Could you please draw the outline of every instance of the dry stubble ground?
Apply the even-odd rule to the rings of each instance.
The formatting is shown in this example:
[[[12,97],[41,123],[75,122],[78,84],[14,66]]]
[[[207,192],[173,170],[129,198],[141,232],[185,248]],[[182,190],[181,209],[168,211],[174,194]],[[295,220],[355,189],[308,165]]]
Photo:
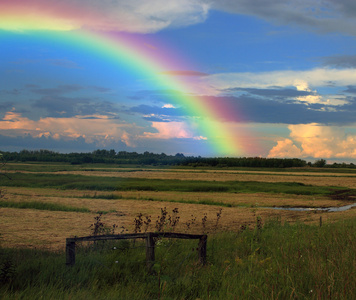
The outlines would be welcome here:
[[[202,218],[207,215],[206,231],[212,233],[217,230],[239,230],[242,225],[254,226],[257,216],[261,217],[263,221],[278,217],[283,221],[292,222],[298,221],[307,222],[318,222],[322,215],[323,222],[356,216],[356,209],[338,213],[286,211],[258,208],[260,206],[303,206],[318,207],[339,206],[347,203],[340,201],[333,200],[320,196],[309,196],[278,194],[265,194],[261,193],[247,194],[212,193],[146,192],[138,191],[108,193],[123,198],[111,200],[89,198],[95,195],[106,194],[103,192],[68,190],[42,189],[6,188],[6,194],[7,200],[23,202],[28,201],[40,201],[57,203],[90,209],[91,213],[63,212],[26,209],[0,208],[2,245],[6,247],[33,247],[63,251],[66,237],[77,236],[85,236],[91,233],[90,225],[94,223],[94,218],[98,211],[109,211],[101,218],[107,226],[118,225],[115,233],[121,232],[121,226],[132,232],[134,219],[140,212],[145,216],[151,216],[152,225],[148,230],[155,230],[154,225],[160,214],[161,208],[166,207],[170,214],[175,207],[179,209],[180,222],[176,231],[194,233],[203,231]],[[232,180],[249,181],[280,182],[298,182],[307,184],[329,186],[342,186],[356,189],[356,174],[289,173],[284,175],[280,174],[263,172],[213,171],[168,170],[164,171],[151,170],[136,172],[103,172],[99,171],[85,172],[61,172],[68,174],[81,174],[96,176],[113,176],[131,178],[169,179],[190,180],[205,180],[228,181]],[[218,225],[218,229],[215,228],[219,206],[205,205],[190,203],[182,203],[162,202],[166,200],[175,201],[198,201],[207,200],[246,206],[244,207],[222,207],[222,215]],[[192,223],[193,218],[197,219],[189,230],[186,223]]]

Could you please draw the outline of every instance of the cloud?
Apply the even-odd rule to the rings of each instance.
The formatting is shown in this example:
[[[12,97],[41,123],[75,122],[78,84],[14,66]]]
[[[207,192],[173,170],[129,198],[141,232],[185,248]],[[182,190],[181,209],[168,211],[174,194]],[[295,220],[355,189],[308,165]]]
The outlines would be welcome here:
[[[133,139],[138,130],[134,125],[123,124],[117,123],[117,120],[110,119],[109,117],[100,115],[82,116],[77,116],[69,118],[42,118],[36,121],[24,117],[19,113],[11,111],[6,113],[5,117],[0,122],[0,134],[10,137],[24,136],[28,135],[34,138],[40,138],[44,137],[56,140],[74,140],[82,137],[86,143],[92,143],[103,146],[109,143],[120,141],[131,147],[134,144]]]
[[[198,140],[205,139],[205,138],[200,136],[196,137],[193,133],[188,125],[184,122],[152,122],[152,127],[158,131],[154,133],[150,132],[145,132],[143,138],[156,139],[171,139],[175,138],[182,139],[194,139]]]
[[[347,89],[343,91],[345,93],[356,94],[356,86],[354,85],[350,86],[347,86]]]
[[[41,96],[37,99],[32,99],[32,107],[47,111],[47,116],[52,117],[72,117],[78,115],[92,115],[96,114],[105,115],[109,115],[112,117],[117,117],[118,109],[114,104],[109,101],[100,100],[103,93],[105,94],[112,91],[111,90],[103,87],[95,86],[90,86],[88,87],[74,84],[70,85],[61,85],[54,87],[44,88],[34,85],[26,85],[27,90],[33,94]],[[88,97],[88,92],[90,96]]]
[[[280,94],[268,91],[264,94],[264,90],[260,91],[253,89],[251,95],[246,93],[241,95],[233,96],[208,96],[196,98],[207,107],[214,111],[214,119],[220,122],[228,122],[241,123],[245,122],[282,124],[319,123],[331,125],[341,125],[350,124],[355,122],[356,106],[356,99],[350,98],[349,103],[338,106],[316,103],[310,103],[307,105],[300,101],[294,101],[295,97],[289,97],[288,92],[284,91]],[[280,95],[286,94],[285,98]],[[243,91],[248,91],[248,89],[243,89]],[[295,96],[294,92],[290,93]],[[258,96],[253,95],[258,93]]]
[[[288,127],[290,131],[290,139],[286,139],[278,140],[276,145],[269,152],[268,157],[298,157],[305,158],[309,157],[320,158],[356,158],[356,134],[346,133],[344,128],[329,126],[325,126],[315,123],[309,124],[289,125]]]
[[[336,68],[356,68],[356,55],[342,55],[344,56],[338,55],[340,56],[334,56],[324,57],[321,59],[323,63],[324,66]]]
[[[53,0],[20,0],[16,1],[0,1],[0,29],[22,31],[31,29],[34,30],[59,30],[64,31],[85,28],[97,31],[120,31],[146,33],[156,32],[168,27],[177,27],[186,26],[202,22],[207,18],[209,8],[209,4],[201,0],[153,0],[149,1],[143,0],[132,0],[128,1],[124,0],[103,0],[99,1],[89,0],[65,0],[61,1]]]
[[[66,94],[80,91],[84,89],[82,86],[73,84],[74,85],[61,85],[54,88],[41,88],[34,86],[31,88],[31,92],[39,95],[54,96]]]
[[[15,30],[22,31],[30,29],[39,30],[73,30],[82,28],[105,31],[121,31],[141,33],[152,33],[167,28],[183,27],[204,22],[211,10],[218,10],[230,13],[254,16],[279,25],[294,25],[324,33],[334,32],[352,35],[356,35],[356,12],[354,0],[335,0],[313,1],[306,0],[292,1],[276,0],[272,1],[266,0],[172,0],[168,1],[162,0],[113,0],[65,0],[61,1],[51,0],[28,0],[6,1],[0,1],[0,28],[8,30]]]
[[[146,120],[150,120],[153,121],[157,120],[166,122],[167,121],[171,121],[179,118],[180,117],[185,116],[185,111],[181,108],[177,108],[170,104],[166,104],[160,107],[158,106],[142,104],[142,105],[132,107],[127,111],[130,112],[137,113],[142,115]]]
[[[117,114],[118,110],[111,102],[105,101],[94,101],[90,99],[83,97],[75,97],[53,96],[44,96],[39,99],[35,100],[33,106],[34,108],[43,109],[47,112],[47,117],[71,117],[79,115],[91,115],[98,114],[111,116],[111,118],[118,118]]]
[[[301,151],[298,147],[294,145],[292,140],[288,139],[284,139],[284,140],[277,141],[277,145],[271,149],[268,155],[268,157],[285,158],[298,158],[303,156]]]
[[[311,95],[313,93],[310,91],[308,91],[290,88],[283,88],[271,87],[270,89],[266,89],[260,88],[262,89],[254,88],[234,88],[223,90],[223,92],[229,92],[227,93],[238,92],[245,92],[249,94],[258,96],[285,99],[292,99],[298,97],[302,97]]]
[[[356,35],[356,6],[354,0],[335,0],[313,1],[306,0],[292,1],[276,0],[272,1],[266,0],[257,0],[253,1],[247,0],[210,0],[212,8],[225,11],[232,13],[255,16],[280,25],[294,25],[324,33],[335,32],[339,32],[351,35]]]
[[[258,96],[269,97],[274,100],[300,102],[306,105],[319,104],[330,107],[348,105],[353,99],[341,93],[340,88],[348,86],[353,86],[356,81],[356,69],[339,69],[317,68],[312,70],[300,71],[277,71],[253,73],[223,73],[207,76],[201,79],[204,84],[208,85],[215,90],[215,95],[226,94],[240,95],[244,92]],[[324,86],[328,88],[328,94],[322,94],[319,90],[323,90]],[[336,92],[333,94],[331,88]]]
[[[314,68],[316,69],[301,71],[294,71],[290,70],[282,71],[260,72],[252,73],[253,72],[239,73],[223,73],[211,75],[203,78],[203,82],[213,85],[218,90],[226,90],[238,87],[239,88],[260,88],[283,87],[298,87],[300,91],[305,87],[329,86],[331,81],[335,85],[342,86],[353,85],[356,81],[356,69],[345,69],[341,70],[337,69],[321,68]]]

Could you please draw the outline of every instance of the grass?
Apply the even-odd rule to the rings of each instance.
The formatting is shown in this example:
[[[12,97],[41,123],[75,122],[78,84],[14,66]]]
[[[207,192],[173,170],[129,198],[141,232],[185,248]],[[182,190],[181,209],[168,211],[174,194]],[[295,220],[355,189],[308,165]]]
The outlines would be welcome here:
[[[66,267],[64,251],[50,252],[38,249],[14,249],[2,248],[0,239],[0,299],[237,299],[356,299],[356,288],[354,284],[356,277],[356,218],[333,223],[324,220],[322,227],[300,223],[282,223],[277,219],[266,221],[263,227],[245,228],[250,223],[241,214],[253,214],[252,221],[256,218],[257,210],[226,208],[227,214],[219,224],[224,228],[233,228],[236,232],[222,232],[208,235],[208,264],[202,268],[197,259],[197,242],[161,239],[156,242],[156,260],[153,274],[147,274],[145,258],[145,245],[143,241],[125,241],[92,245],[86,244],[78,245],[75,267]],[[31,195],[44,194],[47,188],[57,189],[54,194],[66,193],[65,204],[34,201],[11,202],[4,198],[0,202],[0,207],[30,208],[26,211],[16,211],[16,218],[31,214],[35,224],[35,234],[46,236],[48,232],[59,234],[59,228],[64,228],[66,236],[78,234],[77,228],[69,234],[69,230],[74,228],[74,219],[87,230],[90,214],[65,214],[55,217],[55,213],[44,213],[30,209],[81,212],[88,212],[90,209],[73,207],[75,194],[88,199],[83,206],[108,209],[101,213],[114,212],[118,208],[131,216],[145,208],[144,213],[156,220],[153,208],[155,203],[151,202],[146,206],[143,202],[126,200],[160,201],[212,205],[220,207],[235,207],[239,203],[224,203],[217,198],[219,192],[230,199],[231,193],[280,193],[282,197],[299,198],[291,195],[323,195],[330,196],[342,188],[344,194],[355,195],[355,189],[308,185],[296,182],[259,182],[174,180],[107,177],[92,176],[90,171],[100,166],[42,165],[32,164],[25,169],[36,174],[10,173],[11,180],[1,177],[1,186],[13,186],[15,191],[20,187],[38,188],[42,191],[31,191]],[[85,169],[90,176],[67,174],[42,174],[39,172],[52,172]],[[197,206],[196,223],[191,222],[192,230],[206,230],[199,227],[203,207]],[[125,220],[120,216],[108,215],[108,223]],[[30,234],[19,226],[15,235]],[[113,193],[114,191],[137,191],[136,196],[125,196],[132,192]],[[162,197],[154,191],[173,192]],[[45,225],[39,222],[40,217],[51,221]],[[217,208],[210,207],[209,221]],[[197,193],[190,199],[182,199],[189,193]],[[223,226],[223,222],[230,222],[229,215],[234,217],[233,222]],[[193,215],[193,206],[189,206],[187,214]],[[63,220],[64,215],[73,215],[73,219]],[[9,239],[8,232],[4,232],[3,240]],[[120,199],[124,201],[109,201],[100,201],[101,199],[113,200]],[[185,220],[182,213],[181,229]],[[16,219],[10,225],[20,224]],[[123,207],[126,201],[131,208]],[[246,220],[238,224],[236,219]],[[90,206],[93,201],[99,205]],[[172,196],[176,191],[177,200]],[[100,191],[108,191],[103,196]],[[204,192],[205,199],[199,197]],[[279,198],[276,194],[271,198]],[[148,193],[138,191],[153,191]]]
[[[43,210],[56,211],[73,212],[77,212],[86,213],[90,212],[90,210],[86,208],[75,207],[54,203],[36,201],[16,202],[10,201],[0,200],[0,207],[14,208],[23,209],[30,209]]]
[[[135,245],[127,241],[91,246],[83,245],[79,247],[75,267],[65,267],[65,258],[62,252],[55,253],[37,250],[19,249],[0,249],[0,277],[3,282],[0,288],[0,298],[5,299],[70,299],[237,299],[356,299],[355,273],[356,257],[356,219],[325,224],[321,227],[313,225],[282,223],[278,220],[269,221],[260,229],[247,229],[237,233],[226,232],[208,236],[208,264],[202,268],[197,261],[196,241],[158,240],[156,250],[156,261],[153,274],[147,274],[145,263],[145,248],[142,242],[136,241]]]
[[[18,173],[12,173],[11,179],[5,178],[1,181],[3,186],[21,187],[44,188],[49,187],[61,189],[95,190],[100,191],[128,191],[132,190],[147,191],[166,191],[189,192],[215,192],[238,193],[256,193],[260,192],[269,193],[280,193],[302,195],[328,195],[339,189],[338,187],[314,186],[296,182],[272,182],[238,181],[210,181],[161,179],[127,178],[90,176],[67,174],[40,174]]]

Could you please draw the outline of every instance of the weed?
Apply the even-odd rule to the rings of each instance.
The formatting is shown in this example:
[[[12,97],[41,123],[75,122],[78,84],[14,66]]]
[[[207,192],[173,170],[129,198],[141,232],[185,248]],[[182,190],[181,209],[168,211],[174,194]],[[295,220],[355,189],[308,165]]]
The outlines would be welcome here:
[[[145,216],[144,225],[145,225],[144,230],[144,232],[148,232],[147,231],[151,223],[151,216]]]
[[[194,225],[196,222],[196,217],[193,215],[191,215],[191,219],[185,222],[185,224],[188,232],[191,228],[193,224]]]
[[[174,232],[175,229],[178,224],[180,219],[179,212],[178,208],[174,208],[172,211],[172,215],[168,215],[168,222],[171,227],[171,231]]]
[[[202,223],[203,233],[206,234],[207,233],[206,230],[207,216],[207,215],[208,214],[204,213],[204,217],[202,219]]]
[[[142,212],[141,214],[140,212],[137,217],[134,220],[134,233],[137,233],[141,232],[141,227],[142,227],[144,223],[142,218],[143,216]]]
[[[94,223],[90,225],[91,230],[91,234],[94,236],[108,234],[115,234],[115,231],[117,227],[118,229],[118,225],[114,224],[112,226],[108,226],[104,223],[102,221],[102,217],[103,213],[101,212],[100,211],[96,217],[94,217],[95,221]]]
[[[164,227],[166,223],[167,215],[168,214],[167,211],[166,207],[162,208],[161,209],[161,215],[157,218],[155,227],[158,232],[162,232]]]
[[[217,217],[216,218],[215,226],[214,226],[215,228],[215,232],[218,228],[218,225],[221,218],[222,212],[222,208],[220,208],[216,214]]]

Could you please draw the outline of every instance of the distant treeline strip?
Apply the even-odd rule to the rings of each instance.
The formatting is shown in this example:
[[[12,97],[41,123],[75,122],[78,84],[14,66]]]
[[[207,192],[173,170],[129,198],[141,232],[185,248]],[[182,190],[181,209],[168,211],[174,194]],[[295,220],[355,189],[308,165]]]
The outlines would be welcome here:
[[[307,166],[324,167],[327,161],[321,159],[312,164],[297,158],[272,158],[250,157],[230,158],[232,157],[214,157],[210,158],[198,157],[187,157],[180,153],[174,155],[158,154],[147,152],[142,153],[122,151],[117,152],[113,150],[96,150],[92,152],[84,153],[62,153],[46,150],[23,150],[19,152],[0,152],[5,160],[9,162],[64,162],[73,164],[96,163],[124,164],[139,165],[163,165],[176,166],[199,167],[236,167],[277,168],[303,167]],[[346,164],[333,164],[332,167],[356,167],[354,164]]]

